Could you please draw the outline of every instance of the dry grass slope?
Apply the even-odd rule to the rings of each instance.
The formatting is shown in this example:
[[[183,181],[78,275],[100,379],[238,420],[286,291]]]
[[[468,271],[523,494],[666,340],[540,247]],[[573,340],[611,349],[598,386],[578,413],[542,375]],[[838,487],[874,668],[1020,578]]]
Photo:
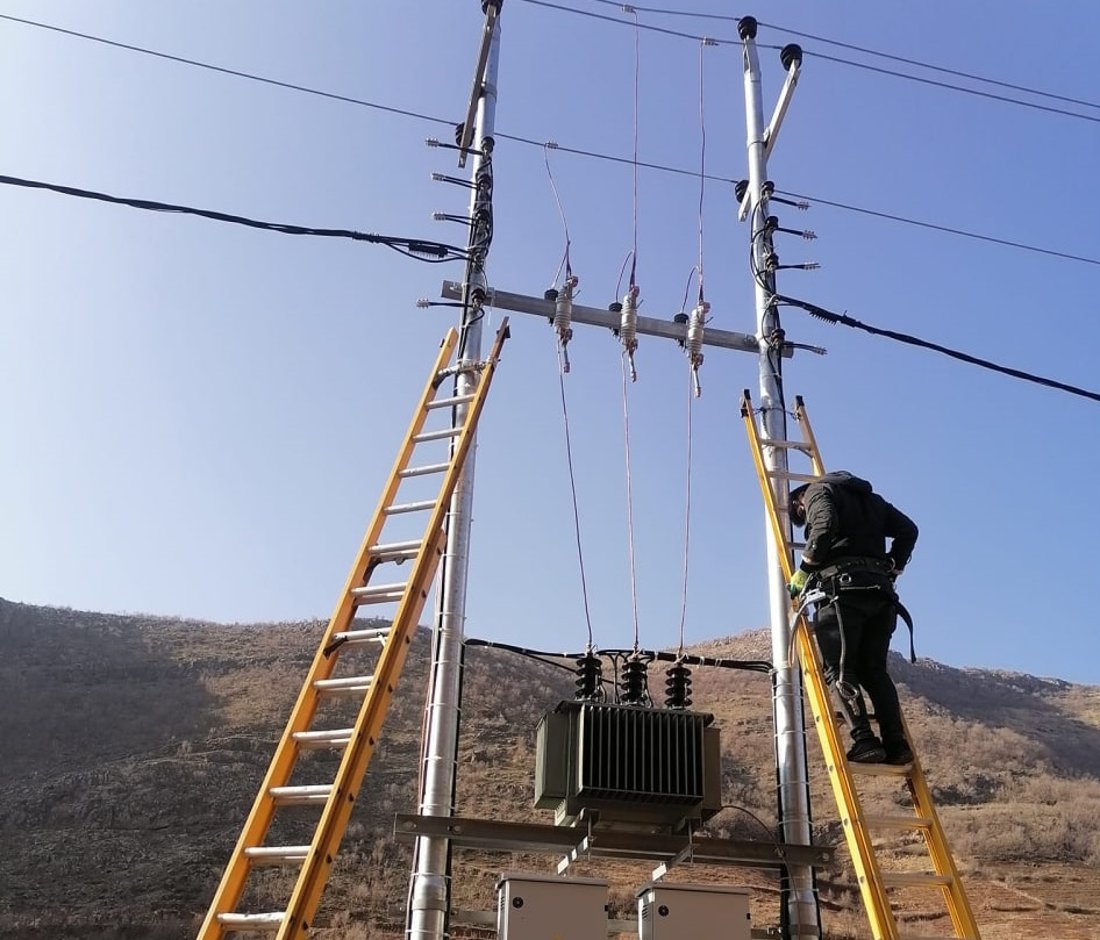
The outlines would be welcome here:
[[[0,718],[0,835],[7,849],[0,857],[0,937],[176,940],[192,936],[261,779],[320,633],[319,623],[225,625],[32,607],[0,600],[0,679],[7,694]],[[924,660],[914,667],[898,658],[894,665],[908,717],[987,940],[1100,938],[1100,689],[1022,675],[955,669]],[[391,838],[393,813],[412,812],[427,651],[424,636],[418,638],[323,906],[321,938],[346,940],[400,936],[410,852]],[[495,651],[468,650],[458,791],[459,813],[487,818],[550,821],[531,807],[534,727],[542,712],[573,692],[569,673]],[[769,681],[758,674],[697,669],[694,707],[715,713],[724,733],[724,801],[736,805],[713,819],[714,834],[769,839],[774,813]],[[495,875],[505,868],[552,869],[552,859],[456,852],[455,907],[490,909]],[[843,870],[821,878],[823,904],[832,940],[867,935],[857,898]],[[775,878],[761,872],[686,868],[678,877],[752,885],[757,923],[776,922]],[[647,865],[586,863],[577,871],[611,877],[616,912],[629,917],[634,887],[648,879]],[[815,742],[811,742],[810,767],[820,841],[841,841]],[[766,659],[767,635],[750,633],[708,644],[708,654]],[[939,905],[919,896],[904,899],[906,913],[923,933],[948,933]],[[912,845],[900,840],[887,849],[900,865],[918,864]],[[871,806],[894,806],[900,795],[887,784],[867,800]],[[280,876],[273,874],[259,889],[278,897]]]

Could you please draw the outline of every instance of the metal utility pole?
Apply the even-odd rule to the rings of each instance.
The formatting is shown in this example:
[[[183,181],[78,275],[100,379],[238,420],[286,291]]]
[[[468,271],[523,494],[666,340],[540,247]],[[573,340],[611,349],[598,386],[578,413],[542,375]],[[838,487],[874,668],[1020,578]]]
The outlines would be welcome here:
[[[433,641],[426,735],[423,745],[422,783],[419,798],[419,814],[446,818],[453,815],[461,693],[465,611],[476,450],[476,439],[467,454],[464,470],[453,495],[448,516],[446,549],[441,567]],[[455,397],[471,396],[478,380],[472,368],[479,360],[487,285],[484,266],[492,233],[492,158],[500,29],[499,24],[500,0],[486,0],[482,5],[486,18],[467,117],[456,136],[462,167],[468,151],[472,150],[469,254],[463,295],[458,371],[455,382]],[[444,837],[421,837],[416,842],[408,903],[407,936],[413,940],[443,940],[447,930],[450,895],[449,877],[450,841]],[[453,423],[461,425],[467,405],[458,404]]]
[[[789,74],[770,126],[764,124],[760,65],[756,46],[757,20],[747,16],[738,21],[743,47],[744,86],[747,127],[748,186],[742,207],[749,221],[756,313],[756,338],[758,342],[762,437],[767,440],[786,440],[786,411],[783,392],[781,351],[783,339],[775,297],[774,266],[767,182],[767,160],[798,76],[802,52],[796,47],[786,47],[782,58]],[[775,672],[773,702],[780,826],[784,842],[806,845],[812,841],[801,679],[798,666],[791,656],[790,600],[783,576],[776,542],[765,514],[772,651]],[[789,865],[783,888],[781,916],[784,938],[821,937],[820,915],[812,866]],[[787,452],[781,447],[764,447],[765,460],[768,471],[787,472]],[[788,492],[787,480],[774,476],[777,505],[786,511]]]

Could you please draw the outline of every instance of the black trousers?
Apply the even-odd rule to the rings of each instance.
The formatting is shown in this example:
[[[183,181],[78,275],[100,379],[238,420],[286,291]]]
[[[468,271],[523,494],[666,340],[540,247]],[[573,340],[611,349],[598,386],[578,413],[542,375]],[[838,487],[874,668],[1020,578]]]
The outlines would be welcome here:
[[[839,591],[835,603],[819,607],[815,623],[815,632],[824,662],[826,679],[831,685],[841,679],[851,686],[862,686],[871,700],[884,745],[905,742],[899,702],[895,686],[887,671],[887,657],[891,639],[897,625],[897,612],[893,590],[883,585],[877,589],[858,588]]]

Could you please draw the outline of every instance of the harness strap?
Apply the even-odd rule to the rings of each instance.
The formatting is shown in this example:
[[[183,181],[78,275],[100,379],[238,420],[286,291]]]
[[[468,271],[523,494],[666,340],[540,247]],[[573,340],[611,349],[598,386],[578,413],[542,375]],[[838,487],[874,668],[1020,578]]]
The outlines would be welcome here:
[[[838,583],[842,577],[835,577],[827,579],[820,579],[821,582],[828,581],[828,590],[823,582],[818,584],[826,595],[826,599],[818,605],[824,607],[834,605],[843,592],[866,591],[881,591],[886,589],[881,585],[873,585],[845,586]],[[898,615],[907,626],[910,637],[910,664],[916,664],[917,660],[915,652],[914,621],[909,611],[901,602],[896,593],[892,591],[892,601]],[[838,608],[838,620],[841,624],[842,638],[843,640],[843,627]]]
[[[915,652],[914,633],[914,624],[911,614],[899,600],[895,598],[895,604],[898,616],[905,622],[908,628],[910,637],[910,660],[911,664],[916,664],[917,660]]]

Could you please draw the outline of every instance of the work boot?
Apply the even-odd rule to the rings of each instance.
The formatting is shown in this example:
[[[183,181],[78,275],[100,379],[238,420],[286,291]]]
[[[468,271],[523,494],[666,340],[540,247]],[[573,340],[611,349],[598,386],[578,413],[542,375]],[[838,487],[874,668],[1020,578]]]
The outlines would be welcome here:
[[[914,761],[914,755],[905,738],[899,740],[884,742],[885,762],[892,765],[904,766],[910,764]]]
[[[877,737],[872,734],[870,736],[857,739],[846,755],[849,761],[859,763],[882,763],[886,761],[887,751]]]

